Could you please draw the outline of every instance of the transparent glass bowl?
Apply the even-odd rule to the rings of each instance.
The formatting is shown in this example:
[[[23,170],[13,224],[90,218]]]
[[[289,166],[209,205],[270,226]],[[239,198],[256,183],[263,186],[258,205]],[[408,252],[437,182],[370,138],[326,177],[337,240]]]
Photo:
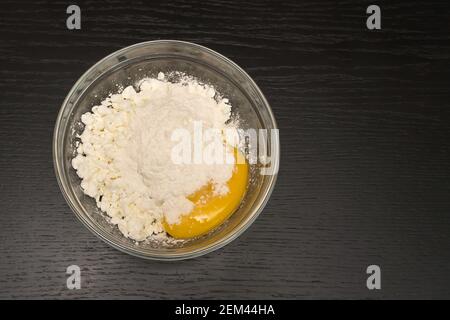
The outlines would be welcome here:
[[[117,92],[119,88],[134,84],[145,77],[155,77],[159,72],[182,71],[197,78],[202,82],[212,84],[223,96],[228,98],[233,107],[232,114],[238,115],[242,129],[276,129],[276,123],[269,105],[261,91],[247,73],[227,58],[203,46],[181,41],[162,40],[135,44],[115,52],[100,61],[83,74],[70,91],[62,105],[55,126],[53,142],[53,156],[55,171],[62,193],[75,214],[86,227],[107,243],[124,252],[147,259],[170,260],[186,259],[202,255],[224,246],[236,238],[251,225],[262,210],[269,198],[276,180],[276,175],[261,175],[258,164],[251,165],[249,186],[240,208],[223,224],[205,236],[171,245],[155,241],[149,241],[138,243],[123,236],[118,229],[107,221],[107,217],[96,205],[94,200],[82,192],[79,178],[71,165],[71,161],[75,154],[75,146],[77,135],[83,131],[83,126],[80,121],[81,115],[103,100],[111,92]],[[271,151],[272,165],[278,167],[279,159],[279,144],[278,137],[270,139],[270,134],[265,146]]]

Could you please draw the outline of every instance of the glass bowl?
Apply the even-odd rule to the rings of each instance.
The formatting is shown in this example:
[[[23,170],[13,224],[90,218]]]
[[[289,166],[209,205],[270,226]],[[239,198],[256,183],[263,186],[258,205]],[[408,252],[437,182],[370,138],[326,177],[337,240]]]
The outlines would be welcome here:
[[[198,238],[170,244],[165,244],[155,241],[136,242],[123,236],[116,226],[109,223],[107,217],[96,205],[95,200],[84,194],[80,185],[81,181],[71,165],[71,160],[75,156],[77,136],[84,128],[80,120],[82,114],[90,110],[110,94],[118,92],[120,87],[134,85],[144,77],[154,77],[160,72],[180,71],[193,76],[205,83],[213,85],[218,92],[228,99],[233,107],[232,114],[239,116],[241,129],[278,129],[269,104],[258,87],[248,74],[227,58],[205,47],[191,43],[171,40],[162,40],[139,43],[117,51],[101,60],[80,77],[68,94],[62,105],[55,126],[53,142],[53,160],[58,183],[67,202],[80,221],[97,236],[117,249],[142,258],[162,260],[176,260],[196,257],[220,248],[235,239],[247,229],[257,217],[267,202],[273,189],[276,180],[279,161],[279,142],[278,135],[273,136],[269,134],[261,147],[269,149],[272,168],[277,168],[270,174],[261,174],[261,170],[264,165],[258,162],[251,164],[249,185],[245,197],[237,211],[222,225],[206,235]]]

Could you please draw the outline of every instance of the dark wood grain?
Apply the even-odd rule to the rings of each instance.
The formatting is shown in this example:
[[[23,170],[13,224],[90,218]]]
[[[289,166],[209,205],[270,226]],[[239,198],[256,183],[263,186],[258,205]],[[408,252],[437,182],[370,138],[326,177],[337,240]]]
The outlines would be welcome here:
[[[382,31],[368,31],[365,26],[367,1],[270,1],[246,2],[226,0],[194,1],[114,1],[77,1],[82,10],[82,30],[68,31],[65,25],[67,1],[3,1],[0,13],[0,186],[0,298],[395,298],[450,298],[450,92],[450,44],[449,7],[446,2],[414,1],[376,2],[382,7]],[[114,250],[95,237],[77,221],[62,197],[54,177],[51,150],[53,128],[60,105],[73,84],[85,70],[105,55],[130,44],[154,39],[176,39],[190,41],[210,47],[237,62],[256,80],[271,104],[279,125],[282,150],[280,173],[274,193],[264,212],[244,235],[221,250],[193,260],[171,263],[144,261]],[[372,263],[382,268],[382,291],[368,291],[365,285],[365,268]],[[65,269],[73,263],[82,267],[82,290],[67,291]]]

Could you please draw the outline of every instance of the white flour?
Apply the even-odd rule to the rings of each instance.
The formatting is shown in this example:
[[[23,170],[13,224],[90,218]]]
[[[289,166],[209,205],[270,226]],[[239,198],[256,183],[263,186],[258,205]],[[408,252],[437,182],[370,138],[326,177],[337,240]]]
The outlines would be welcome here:
[[[84,113],[81,118],[85,126],[77,151],[77,155],[72,161],[72,165],[82,180],[81,184],[84,193],[96,199],[98,207],[109,215],[112,223],[117,225],[124,236],[140,241],[152,236],[161,236],[164,232],[162,225],[163,216],[170,223],[176,223],[181,215],[188,213],[193,209],[193,203],[186,197],[211,182],[220,193],[228,192],[226,182],[231,178],[234,164],[175,164],[171,157],[174,146],[180,141],[173,141],[173,131],[183,128],[192,132],[195,124],[201,123],[204,129],[211,128],[222,130],[227,127],[225,123],[230,119],[230,108],[227,99],[214,99],[216,92],[212,87],[201,85],[193,79],[185,78],[179,83],[172,83],[164,80],[164,76],[161,72],[156,79],[146,79],[141,82],[139,93],[130,86],[125,88],[121,94],[115,94],[106,99],[98,106],[93,107],[91,112]]]

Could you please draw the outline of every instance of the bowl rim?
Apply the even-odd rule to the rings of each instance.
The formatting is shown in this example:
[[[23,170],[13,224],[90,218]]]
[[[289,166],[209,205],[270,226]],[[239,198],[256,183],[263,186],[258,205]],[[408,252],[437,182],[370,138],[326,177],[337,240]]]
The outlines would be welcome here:
[[[66,96],[59,110],[55,126],[53,132],[53,144],[52,151],[54,170],[59,187],[67,203],[80,222],[95,235],[103,241],[118,250],[131,255],[149,260],[170,261],[184,260],[201,256],[221,248],[233,241],[245,232],[253,223],[260,214],[266,205],[272,193],[276,183],[278,172],[270,176],[269,186],[265,191],[262,200],[259,205],[253,213],[231,233],[225,237],[203,248],[186,253],[164,254],[149,254],[120,244],[108,238],[96,229],[88,219],[83,216],[74,205],[74,201],[67,190],[62,180],[62,172],[65,170],[60,165],[57,157],[59,149],[57,141],[58,134],[62,121],[64,111],[70,98],[87,76],[102,63],[114,57],[133,49],[150,45],[168,43],[193,47],[207,52],[222,60],[230,65],[242,74],[246,79],[256,90],[267,110],[274,129],[279,130],[270,105],[261,90],[252,78],[243,69],[230,59],[213,50],[201,45],[191,42],[176,40],[152,40],[138,43],[122,48],[111,53],[98,61],[93,65],[79,77]],[[272,158],[278,171],[280,160],[280,148],[279,135],[275,141],[276,151],[276,157]]]

